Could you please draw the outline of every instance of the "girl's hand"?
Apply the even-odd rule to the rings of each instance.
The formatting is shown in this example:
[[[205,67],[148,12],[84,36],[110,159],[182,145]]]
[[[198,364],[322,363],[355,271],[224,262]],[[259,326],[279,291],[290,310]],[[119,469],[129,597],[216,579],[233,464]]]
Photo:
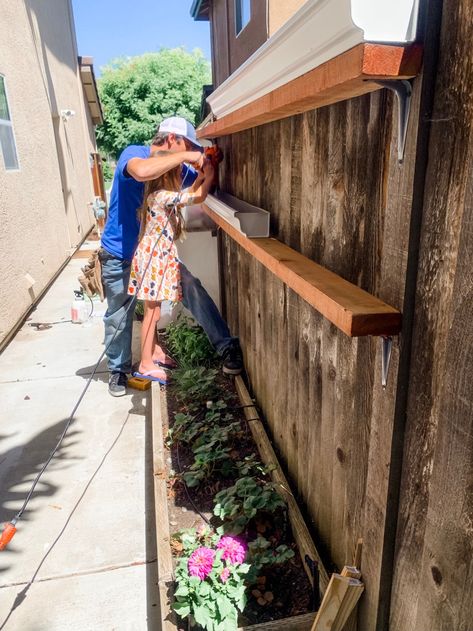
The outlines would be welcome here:
[[[213,179],[214,175],[214,169],[212,164],[210,160],[206,159],[203,165],[203,166],[202,170],[206,179],[207,180]]]

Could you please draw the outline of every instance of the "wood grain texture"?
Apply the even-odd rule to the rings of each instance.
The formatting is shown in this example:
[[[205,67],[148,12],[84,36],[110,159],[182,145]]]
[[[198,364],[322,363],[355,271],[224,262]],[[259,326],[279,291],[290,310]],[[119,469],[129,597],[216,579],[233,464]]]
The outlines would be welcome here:
[[[422,58],[422,50],[419,45],[401,46],[374,44],[359,44],[359,45],[265,95],[198,130],[196,135],[200,138],[214,138],[234,133],[283,118],[348,99],[381,89],[380,85],[375,83],[375,79],[405,79],[414,77],[419,71]]]
[[[227,311],[232,333],[254,325],[253,309],[260,309],[259,333],[264,345],[251,351],[261,359],[246,366],[251,386],[267,420],[275,446],[308,515],[308,522],[323,559],[339,568],[351,560],[357,537],[368,535],[374,543],[371,560],[366,560],[366,591],[363,600],[370,594],[369,606],[359,613],[361,631],[374,631],[378,609],[386,610],[386,602],[379,603],[381,562],[385,527],[391,517],[386,512],[386,499],[389,493],[390,432],[394,413],[398,348],[395,344],[388,390],[381,391],[379,344],[370,338],[349,338],[258,262],[230,237],[223,234],[222,243],[230,264],[221,268],[228,304],[235,290],[237,255],[240,265],[251,265],[252,274],[247,311],[236,310],[236,300]],[[409,235],[409,201],[412,194],[412,179],[396,161],[392,95],[384,91],[302,114],[224,138],[220,143],[225,155],[220,174],[223,189],[271,212],[271,233],[299,253],[395,307],[402,310]],[[415,143],[408,139],[406,163],[415,152]],[[377,439],[371,446],[371,430],[379,423],[385,426],[374,434]],[[368,487],[368,467],[374,468]],[[369,494],[371,509],[366,512],[366,499]],[[391,187],[390,173],[397,174]]]
[[[392,96],[382,91],[260,126],[256,134],[245,131],[221,140],[226,155],[221,177],[226,191],[270,210],[272,234],[292,248],[398,309],[415,315],[413,343],[405,333],[395,344],[387,390],[380,389],[380,345],[370,339],[345,337],[263,267],[254,267],[248,308],[254,305],[257,292],[264,348],[257,350],[264,359],[247,370],[279,451],[306,508],[322,554],[340,567],[349,560],[358,535],[364,537],[363,576],[366,588],[358,614],[360,631],[467,631],[473,618],[473,522],[472,487],[473,467],[472,268],[473,67],[470,48],[473,37],[471,2],[446,0],[444,7],[439,69],[432,112],[424,93],[431,79],[422,73],[415,82],[404,164],[396,161],[396,127]],[[426,175],[423,171],[418,142],[424,126],[432,124]],[[402,455],[404,455],[398,530],[396,536],[397,503]],[[423,213],[417,280],[417,223]],[[242,247],[224,236],[224,248],[235,253]],[[223,272],[229,294],[233,270],[224,267]],[[232,320],[235,328],[250,317],[241,312]],[[300,165],[301,179],[291,173],[292,165]],[[393,571],[391,551],[395,535],[397,540]],[[251,156],[251,167],[241,176],[247,156]],[[240,264],[251,260],[246,254]],[[408,286],[416,285],[414,296]]]
[[[247,627],[243,627],[238,631],[310,631],[315,617],[315,613],[306,614],[259,624]]]
[[[432,122],[427,168],[416,299],[412,360],[407,415],[406,436],[390,626],[393,631],[461,631],[473,628],[473,365],[472,359],[473,331],[471,315],[473,276],[473,178],[473,67],[470,48],[473,35],[471,2],[446,0],[443,7],[440,53],[431,118]]]
[[[208,215],[240,245],[255,258],[265,266],[288,286],[311,305],[338,328],[351,337],[366,335],[397,335],[401,327],[401,315],[399,311],[309,259],[274,238],[251,239],[243,235],[204,203],[203,206]]]
[[[320,607],[315,618],[311,631],[342,631],[349,617],[356,605],[363,592],[364,588],[363,583],[357,579],[353,579],[336,573],[332,575]]]

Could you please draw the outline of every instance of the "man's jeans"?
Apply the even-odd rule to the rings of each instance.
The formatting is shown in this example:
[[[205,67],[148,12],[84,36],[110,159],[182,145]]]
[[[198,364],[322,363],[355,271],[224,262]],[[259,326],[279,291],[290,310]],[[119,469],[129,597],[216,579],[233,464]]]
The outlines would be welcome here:
[[[106,354],[108,358],[108,367],[111,372],[119,371],[129,374],[132,364],[131,349],[134,306],[130,306],[126,315],[123,315],[131,302],[135,303],[135,298],[127,294],[131,263],[125,260],[119,259],[102,250],[101,252],[102,278],[108,307],[104,317]],[[221,316],[215,304],[199,280],[193,276],[181,262],[180,267],[183,303],[202,327],[219,354],[223,353],[226,349],[238,343],[238,338],[231,336],[227,325]],[[114,338],[118,325],[120,325]]]

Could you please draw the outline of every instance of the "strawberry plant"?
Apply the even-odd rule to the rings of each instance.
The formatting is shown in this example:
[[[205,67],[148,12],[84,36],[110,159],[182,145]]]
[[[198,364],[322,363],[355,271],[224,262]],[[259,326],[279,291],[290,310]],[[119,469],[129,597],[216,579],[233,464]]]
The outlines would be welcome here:
[[[281,508],[285,508],[285,502],[277,492],[273,483],[262,481],[253,477],[244,477],[237,480],[234,485],[217,493],[215,497],[214,515],[219,518],[223,523],[217,531],[222,532],[230,532],[234,534],[239,534],[244,530],[248,523],[252,519],[261,511],[272,513]]]
[[[173,392],[178,400],[188,405],[192,405],[196,409],[207,401],[223,397],[216,380],[219,370],[202,367],[198,368],[184,369],[178,369],[173,371]]]
[[[210,366],[216,358],[215,352],[207,336],[201,327],[197,325],[187,317],[181,316],[176,321],[169,324],[166,330],[166,339],[170,352],[174,356],[180,367],[185,368],[191,368],[204,365]]]

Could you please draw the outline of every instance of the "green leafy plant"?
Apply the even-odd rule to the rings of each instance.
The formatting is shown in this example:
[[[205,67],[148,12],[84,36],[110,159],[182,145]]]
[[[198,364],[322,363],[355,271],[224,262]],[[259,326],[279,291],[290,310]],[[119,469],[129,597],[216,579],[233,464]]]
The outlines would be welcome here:
[[[105,182],[110,182],[113,180],[114,176],[114,172],[115,170],[110,163],[105,155],[101,154],[102,160],[102,165],[103,175]]]
[[[201,430],[204,424],[204,421],[198,421],[195,415],[188,413],[182,413],[180,412],[174,415],[174,421],[168,432],[166,439],[166,444],[168,448],[180,441],[187,443],[192,441]]]
[[[194,458],[194,462],[182,476],[188,487],[194,487],[198,485],[217,471],[225,477],[231,474],[235,469],[234,463],[230,455],[231,450],[230,441],[230,436],[236,437],[241,427],[239,422],[235,422],[223,427],[218,426],[210,427],[199,434],[192,447]]]
[[[243,460],[236,463],[236,467],[238,471],[239,477],[243,477],[248,476],[251,474],[256,475],[265,475],[276,468],[275,465],[271,465],[265,466],[262,462],[258,460],[255,454],[252,454],[243,458]]]
[[[179,537],[183,547],[183,554],[177,563],[176,574],[177,589],[174,593],[175,597],[174,610],[183,618],[189,617],[192,623],[196,623],[208,631],[235,631],[238,626],[238,611],[243,611],[246,603],[246,592],[245,578],[250,568],[244,561],[246,546],[238,540],[233,540],[229,537],[221,538],[207,529],[198,531],[190,530],[180,533]]]
[[[173,371],[173,384],[172,389],[177,399],[187,405],[191,405],[196,409],[207,401],[221,397],[220,387],[216,382],[218,371],[214,369],[202,367],[187,369],[177,369]]]
[[[250,569],[247,576],[247,580],[248,584],[253,584],[264,567],[270,565],[282,564],[295,556],[294,551],[286,545],[282,544],[273,549],[270,542],[259,534],[256,539],[248,544],[248,555],[247,559],[250,565]]]
[[[191,368],[204,365],[210,365],[215,359],[215,352],[207,336],[201,327],[197,325],[187,317],[181,316],[175,321],[168,325],[166,332],[167,338],[167,343],[170,351],[177,361],[180,367],[185,368]]]
[[[215,516],[221,519],[223,523],[217,532],[227,532],[238,534],[244,530],[249,521],[261,511],[272,513],[281,508],[285,508],[285,503],[275,488],[274,484],[253,477],[249,476],[238,479],[234,485],[217,493],[214,499],[215,503],[213,512]]]
[[[137,319],[142,320],[144,316],[144,303],[141,299],[136,301],[135,310],[135,314],[137,318]]]
[[[179,413],[175,414],[173,424],[168,433],[167,440],[167,445],[169,446],[178,442],[189,444],[208,430],[214,429],[217,424],[225,423],[226,426],[233,418],[232,414],[225,413],[228,405],[222,400],[215,402],[210,402],[204,417],[201,409],[200,413]]]

